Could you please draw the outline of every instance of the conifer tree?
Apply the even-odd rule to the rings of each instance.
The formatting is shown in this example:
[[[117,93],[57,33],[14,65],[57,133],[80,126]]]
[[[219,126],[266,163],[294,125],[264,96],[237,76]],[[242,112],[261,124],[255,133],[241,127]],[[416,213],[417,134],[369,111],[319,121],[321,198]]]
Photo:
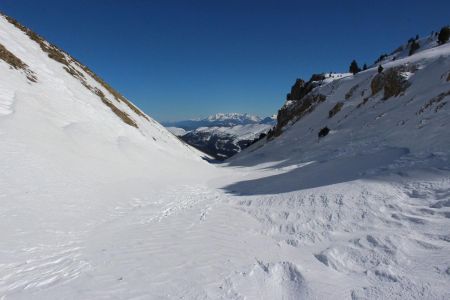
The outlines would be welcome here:
[[[350,68],[349,66],[349,71],[353,74],[355,74],[361,71],[361,70],[358,65],[356,61],[357,60],[353,60],[351,63]]]
[[[415,53],[420,47],[420,45],[415,39],[410,45],[409,55],[411,55]]]
[[[438,36],[438,42],[439,44],[443,44],[445,43],[449,40],[450,36],[450,27],[448,26],[446,26],[442,28],[441,29]]]
[[[382,66],[383,65],[379,65],[378,69],[378,73],[382,73],[384,69]]]

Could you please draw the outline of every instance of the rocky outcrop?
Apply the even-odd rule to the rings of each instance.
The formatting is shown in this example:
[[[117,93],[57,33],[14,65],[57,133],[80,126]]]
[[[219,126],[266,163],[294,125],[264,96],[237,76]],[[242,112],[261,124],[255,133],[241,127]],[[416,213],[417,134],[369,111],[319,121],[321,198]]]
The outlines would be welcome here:
[[[306,82],[301,79],[297,79],[294,85],[292,86],[291,91],[287,96],[287,100],[284,106],[278,111],[277,118],[277,124],[268,134],[268,138],[280,135],[284,126],[285,126],[291,121],[295,122],[301,118],[306,114],[312,111],[317,104],[326,100],[326,96],[319,94],[314,94],[313,90],[318,86],[320,86],[325,78],[325,75],[321,74],[313,74],[309,81]]]
[[[302,79],[297,79],[295,83],[291,88],[291,92],[287,94],[286,100],[299,100],[301,99],[314,89],[316,86],[320,85],[320,82],[326,78],[323,74],[313,74],[309,81],[307,82],[306,82]]]
[[[404,75],[407,72],[415,72],[416,70],[415,66],[404,65],[393,68],[387,70],[383,72],[378,74],[373,78],[371,82],[371,86],[372,96],[375,95],[382,90],[384,91],[383,100],[386,100],[392,97],[396,97],[406,91],[410,84]]]
[[[353,86],[345,95],[345,99],[347,100],[351,98],[356,90],[359,88],[359,84],[357,84]]]
[[[329,112],[329,118],[331,118],[337,114],[342,108],[344,104],[343,102],[338,102]]]
[[[441,93],[438,95],[434,97],[425,103],[416,114],[419,115],[423,113],[428,109],[431,109],[434,105],[435,109],[435,112],[439,111],[441,108],[447,104],[447,101],[443,101],[446,97],[450,96],[450,89],[449,91]]]
[[[301,99],[296,101],[289,101],[278,111],[277,120],[277,124],[272,131],[269,132],[268,137],[277,136],[281,134],[283,127],[287,125],[291,121],[295,122],[300,119],[305,115],[313,111],[316,105],[326,100],[326,96],[320,94],[316,94],[310,93]]]

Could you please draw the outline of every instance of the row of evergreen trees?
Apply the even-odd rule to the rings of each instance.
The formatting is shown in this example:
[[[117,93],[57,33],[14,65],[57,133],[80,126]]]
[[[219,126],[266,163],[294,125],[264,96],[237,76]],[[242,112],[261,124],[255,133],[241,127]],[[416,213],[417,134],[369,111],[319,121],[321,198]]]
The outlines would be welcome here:
[[[442,27],[438,35],[438,44],[442,45],[448,42],[450,38],[450,26],[446,26]],[[415,53],[420,47],[420,45],[418,41],[420,36],[416,35],[416,39],[412,38],[408,40],[409,50],[409,55],[411,55]],[[357,60],[353,60],[350,65],[349,70],[352,74],[360,73],[361,69],[356,61]],[[366,70],[368,66],[364,63],[362,70]],[[380,64],[378,71],[379,71],[380,74],[383,70],[383,69]]]

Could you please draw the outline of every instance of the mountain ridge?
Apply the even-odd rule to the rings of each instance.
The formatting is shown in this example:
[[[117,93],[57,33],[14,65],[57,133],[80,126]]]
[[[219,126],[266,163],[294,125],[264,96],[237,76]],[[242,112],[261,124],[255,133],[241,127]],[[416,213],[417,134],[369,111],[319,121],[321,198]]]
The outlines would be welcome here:
[[[190,145],[220,160],[226,159],[244,149],[257,140],[265,136],[270,129],[275,125],[275,116],[262,118],[258,116],[245,113],[218,113],[202,119],[190,120],[184,120],[176,122],[163,123],[168,130]]]
[[[271,123],[275,116],[262,118],[262,117],[245,113],[215,113],[217,114],[210,115],[204,118],[200,118],[184,120],[176,121],[164,121],[160,123],[166,127],[176,127],[181,128],[187,131],[194,130],[201,127],[230,127],[238,125],[244,125],[262,123]]]
[[[413,133],[421,136],[420,131],[426,131],[434,126],[426,125],[430,122],[441,122],[441,125],[436,125],[437,132],[432,135],[435,140],[427,142],[431,145],[444,145],[449,142],[438,133],[445,125],[445,116],[448,112],[448,99],[450,79],[450,43],[438,44],[436,34],[418,40],[420,48],[410,55],[408,49],[399,48],[383,60],[379,61],[370,68],[353,75],[349,73],[339,74],[328,73],[313,75],[309,81],[298,80],[278,113],[276,127],[270,131],[267,138],[232,158],[231,162],[248,153],[260,152],[256,148],[264,149],[265,147],[275,143],[279,144],[285,133],[296,140],[307,137],[302,146],[311,145],[309,153],[313,153],[318,140],[326,144],[328,139],[336,139],[337,135],[347,138],[344,133],[351,131],[354,138],[359,131],[363,137],[365,132],[385,125],[380,120],[394,122],[389,132],[398,132],[409,136]],[[318,138],[319,131],[325,127],[330,129],[330,136]],[[416,145],[403,138],[404,146],[416,148]],[[350,125],[353,119],[359,119],[362,124]],[[295,94],[299,95],[298,100],[291,97]],[[295,128],[297,133],[287,134]],[[361,113],[368,120],[362,120]],[[377,70],[381,64],[383,70]],[[301,123],[305,127],[300,130]],[[380,137],[386,135],[379,132]]]

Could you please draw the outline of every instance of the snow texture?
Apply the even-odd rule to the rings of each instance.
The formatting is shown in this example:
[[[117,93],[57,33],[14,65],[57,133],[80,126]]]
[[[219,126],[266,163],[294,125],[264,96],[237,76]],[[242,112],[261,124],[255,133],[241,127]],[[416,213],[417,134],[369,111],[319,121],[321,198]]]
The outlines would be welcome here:
[[[22,60],[35,74],[37,82],[30,82],[24,74],[0,60],[0,232],[0,299],[450,299],[450,136],[448,132],[450,116],[449,100],[450,44],[420,50],[415,54],[384,63],[385,69],[407,63],[417,65],[417,70],[407,76],[410,85],[402,95],[382,101],[382,93],[371,95],[370,83],[378,66],[355,75],[335,76],[316,89],[328,98],[303,118],[289,124],[280,136],[269,141],[261,140],[221,165],[209,165],[199,152],[186,145],[156,122],[138,115],[125,104],[116,101],[106,89],[87,73],[82,73],[89,84],[99,89],[138,124],[137,128],[124,123],[100,98],[63,69],[63,65],[48,57],[35,41],[0,16],[0,43]],[[345,103],[340,111],[330,119],[328,111],[338,102]],[[331,129],[330,134],[319,140],[316,133],[325,125]],[[353,95],[346,100],[345,94],[355,86]]]

